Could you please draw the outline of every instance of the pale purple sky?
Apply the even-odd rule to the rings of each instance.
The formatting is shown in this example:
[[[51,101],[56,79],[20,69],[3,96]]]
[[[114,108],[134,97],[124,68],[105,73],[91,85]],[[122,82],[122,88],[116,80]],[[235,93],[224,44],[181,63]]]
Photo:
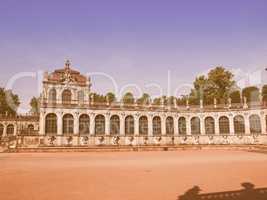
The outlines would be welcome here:
[[[44,1],[32,0],[1,0],[0,5],[0,86],[5,87],[9,80],[16,74],[20,72],[27,72],[50,71],[62,67],[66,58],[70,59],[74,67],[83,73],[100,72],[106,73],[113,77],[117,83],[120,90],[127,84],[137,84],[144,92],[157,93],[156,89],[149,89],[147,84],[159,84],[163,89],[164,93],[167,93],[168,79],[168,69],[171,73],[170,90],[172,94],[179,85],[191,83],[197,74],[205,72],[217,65],[223,65],[242,75],[260,73],[257,71],[267,66],[267,0],[226,0],[222,1],[212,0],[186,0],[182,1],[176,0],[111,0],[64,1],[48,0]],[[24,109],[31,97],[38,94],[37,81],[30,78],[24,78],[14,83],[14,89],[21,97],[23,104]],[[93,77],[93,90],[103,93],[113,89],[109,81]],[[250,78],[251,84],[258,83],[258,74]]]

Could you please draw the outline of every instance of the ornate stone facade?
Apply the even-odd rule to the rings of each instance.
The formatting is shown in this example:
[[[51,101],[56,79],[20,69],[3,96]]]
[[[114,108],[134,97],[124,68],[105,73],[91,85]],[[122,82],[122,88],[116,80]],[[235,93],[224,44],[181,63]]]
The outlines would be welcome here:
[[[175,104],[171,106],[159,105],[139,105],[135,104],[127,105],[119,102],[99,104],[94,102],[90,99],[90,93],[91,83],[90,79],[71,69],[69,62],[66,62],[64,69],[58,70],[50,74],[46,73],[44,77],[39,120],[39,125],[35,124],[34,129],[39,131],[38,135],[28,137],[38,138],[36,145],[51,146],[63,146],[67,145],[76,146],[111,145],[168,145],[191,144],[267,144],[267,107],[260,104],[254,105],[232,105],[231,102],[226,105],[215,105],[206,107],[202,105],[195,107],[190,106],[180,107]],[[8,122],[3,124],[3,136],[7,135],[6,132]],[[14,130],[14,134],[18,133]]]

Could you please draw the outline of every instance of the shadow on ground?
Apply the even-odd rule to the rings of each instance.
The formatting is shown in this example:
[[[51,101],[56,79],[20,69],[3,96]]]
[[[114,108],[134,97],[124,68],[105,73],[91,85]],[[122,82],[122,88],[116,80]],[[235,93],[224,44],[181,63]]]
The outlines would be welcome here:
[[[183,195],[179,196],[178,196],[177,200],[267,200],[267,188],[256,188],[255,189],[254,184],[248,182],[240,184],[242,185],[243,189],[234,191],[228,191],[212,193],[201,193],[200,195],[201,190],[199,186],[195,186],[187,191]]]

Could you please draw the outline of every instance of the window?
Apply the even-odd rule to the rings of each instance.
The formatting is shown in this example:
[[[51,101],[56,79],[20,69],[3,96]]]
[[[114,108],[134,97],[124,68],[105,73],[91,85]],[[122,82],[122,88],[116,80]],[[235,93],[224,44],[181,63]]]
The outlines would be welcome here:
[[[110,134],[113,135],[119,135],[120,129],[120,120],[119,116],[115,115],[113,115],[110,119]]]
[[[105,133],[105,117],[102,115],[97,115],[95,118],[95,134],[98,135],[104,135]]]
[[[13,124],[9,124],[7,127],[7,136],[11,136],[14,135],[14,125]]]
[[[161,120],[159,116],[155,116],[157,117],[154,117],[152,122],[153,124],[153,135],[161,135]]]
[[[90,123],[90,119],[88,115],[84,114],[82,114],[79,119],[79,134],[83,135],[85,134],[89,134],[90,130],[89,131]]]
[[[50,113],[52,114],[48,114],[46,117],[45,122],[45,133],[49,135],[52,135],[57,134],[57,118],[56,114]]]
[[[178,127],[180,136],[181,135],[186,135],[186,121],[185,117],[180,117],[178,121]]]
[[[70,90],[67,89],[63,91],[62,96],[62,103],[65,104],[71,104],[71,97],[72,95]]]
[[[28,134],[30,134],[30,135],[34,133],[34,126],[31,124],[29,124],[27,130],[28,128]]]
[[[134,135],[134,117],[130,115],[131,116],[127,116],[125,119],[125,134],[128,135]]]
[[[245,132],[245,126],[244,117],[240,115],[236,116],[234,118],[234,130],[235,134],[244,134]]]
[[[257,115],[252,115],[249,117],[250,129],[251,134],[260,134],[261,132],[261,124],[260,117]]]
[[[63,117],[63,134],[70,135],[68,134],[73,134],[74,130],[74,119],[72,115],[70,114],[65,114]]]
[[[174,122],[173,117],[167,117],[166,120],[166,134],[169,135],[173,135],[174,133]]]
[[[148,135],[148,120],[146,116],[141,116],[139,119],[139,134],[142,135]]]
[[[1,137],[4,133],[4,128],[3,124],[0,124],[0,135]]]
[[[230,132],[230,130],[229,119],[225,116],[221,117],[219,119],[219,128],[220,134],[229,134]]]
[[[215,134],[215,122],[213,118],[211,117],[206,117],[205,120],[205,132],[208,136],[209,135]]]
[[[83,91],[79,91],[78,94],[78,102],[79,104],[83,104],[84,102],[84,92]]]
[[[55,89],[53,87],[49,92],[49,102],[54,103],[56,103],[57,97],[57,93]]]
[[[193,117],[191,120],[191,134],[193,135],[200,134],[200,119],[197,117]]]

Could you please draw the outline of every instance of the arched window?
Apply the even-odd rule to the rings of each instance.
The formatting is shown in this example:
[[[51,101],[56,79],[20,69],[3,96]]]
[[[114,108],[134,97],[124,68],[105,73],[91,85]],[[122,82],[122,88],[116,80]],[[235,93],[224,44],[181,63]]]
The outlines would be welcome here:
[[[98,135],[104,135],[105,133],[105,117],[102,115],[97,115],[95,118],[95,134]]]
[[[29,124],[27,128],[28,130],[28,134],[30,134],[30,135],[34,133],[34,126],[35,125]]]
[[[53,135],[57,134],[57,118],[56,114],[51,113],[47,115],[45,121],[45,133],[49,135]]]
[[[72,115],[70,114],[65,114],[63,117],[63,134],[70,135],[68,134],[73,134],[74,130],[74,119]]]
[[[80,135],[89,134],[90,130],[89,131],[90,123],[90,119],[88,115],[86,114],[82,114],[79,119],[79,133]]]
[[[0,124],[0,136],[2,136],[4,132],[4,128],[3,124]]]
[[[197,117],[193,117],[191,120],[191,134],[193,135],[200,134],[200,119]]]
[[[245,124],[244,117],[240,115],[236,116],[234,118],[234,133],[237,134],[244,134],[245,132]]]
[[[65,104],[71,104],[71,100],[72,98],[71,97],[72,95],[70,90],[66,89],[65,89],[62,94],[62,103]]]
[[[166,134],[169,135],[173,135],[174,133],[174,122],[173,117],[170,117],[170,116],[166,118]]]
[[[142,135],[148,135],[148,120],[146,116],[141,116],[139,119],[139,134]]]
[[[257,115],[252,115],[249,117],[250,129],[251,134],[260,134],[261,132],[261,124],[260,117]]]
[[[181,135],[186,135],[186,121],[185,117],[180,117],[178,121],[178,127],[180,136]]]
[[[113,135],[119,135],[120,131],[120,119],[118,115],[113,115],[112,117],[111,115],[110,122],[110,134]]]
[[[57,98],[57,94],[56,89],[52,88],[49,92],[49,102],[54,103],[56,102]]]
[[[134,135],[134,117],[130,115],[126,117],[125,120],[125,134],[128,135]]]
[[[208,136],[209,135],[215,134],[215,122],[213,118],[211,117],[206,117],[205,120],[205,132]]]
[[[228,134],[230,133],[230,129],[229,120],[226,116],[223,116],[219,118],[219,128],[220,134]]]
[[[84,92],[83,91],[79,91],[78,94],[78,102],[79,104],[83,104],[84,102]]]
[[[11,136],[14,135],[14,125],[13,124],[9,124],[7,127],[7,136]]]
[[[153,119],[152,124],[153,122],[153,135],[161,135],[161,120],[159,116],[155,116]]]

